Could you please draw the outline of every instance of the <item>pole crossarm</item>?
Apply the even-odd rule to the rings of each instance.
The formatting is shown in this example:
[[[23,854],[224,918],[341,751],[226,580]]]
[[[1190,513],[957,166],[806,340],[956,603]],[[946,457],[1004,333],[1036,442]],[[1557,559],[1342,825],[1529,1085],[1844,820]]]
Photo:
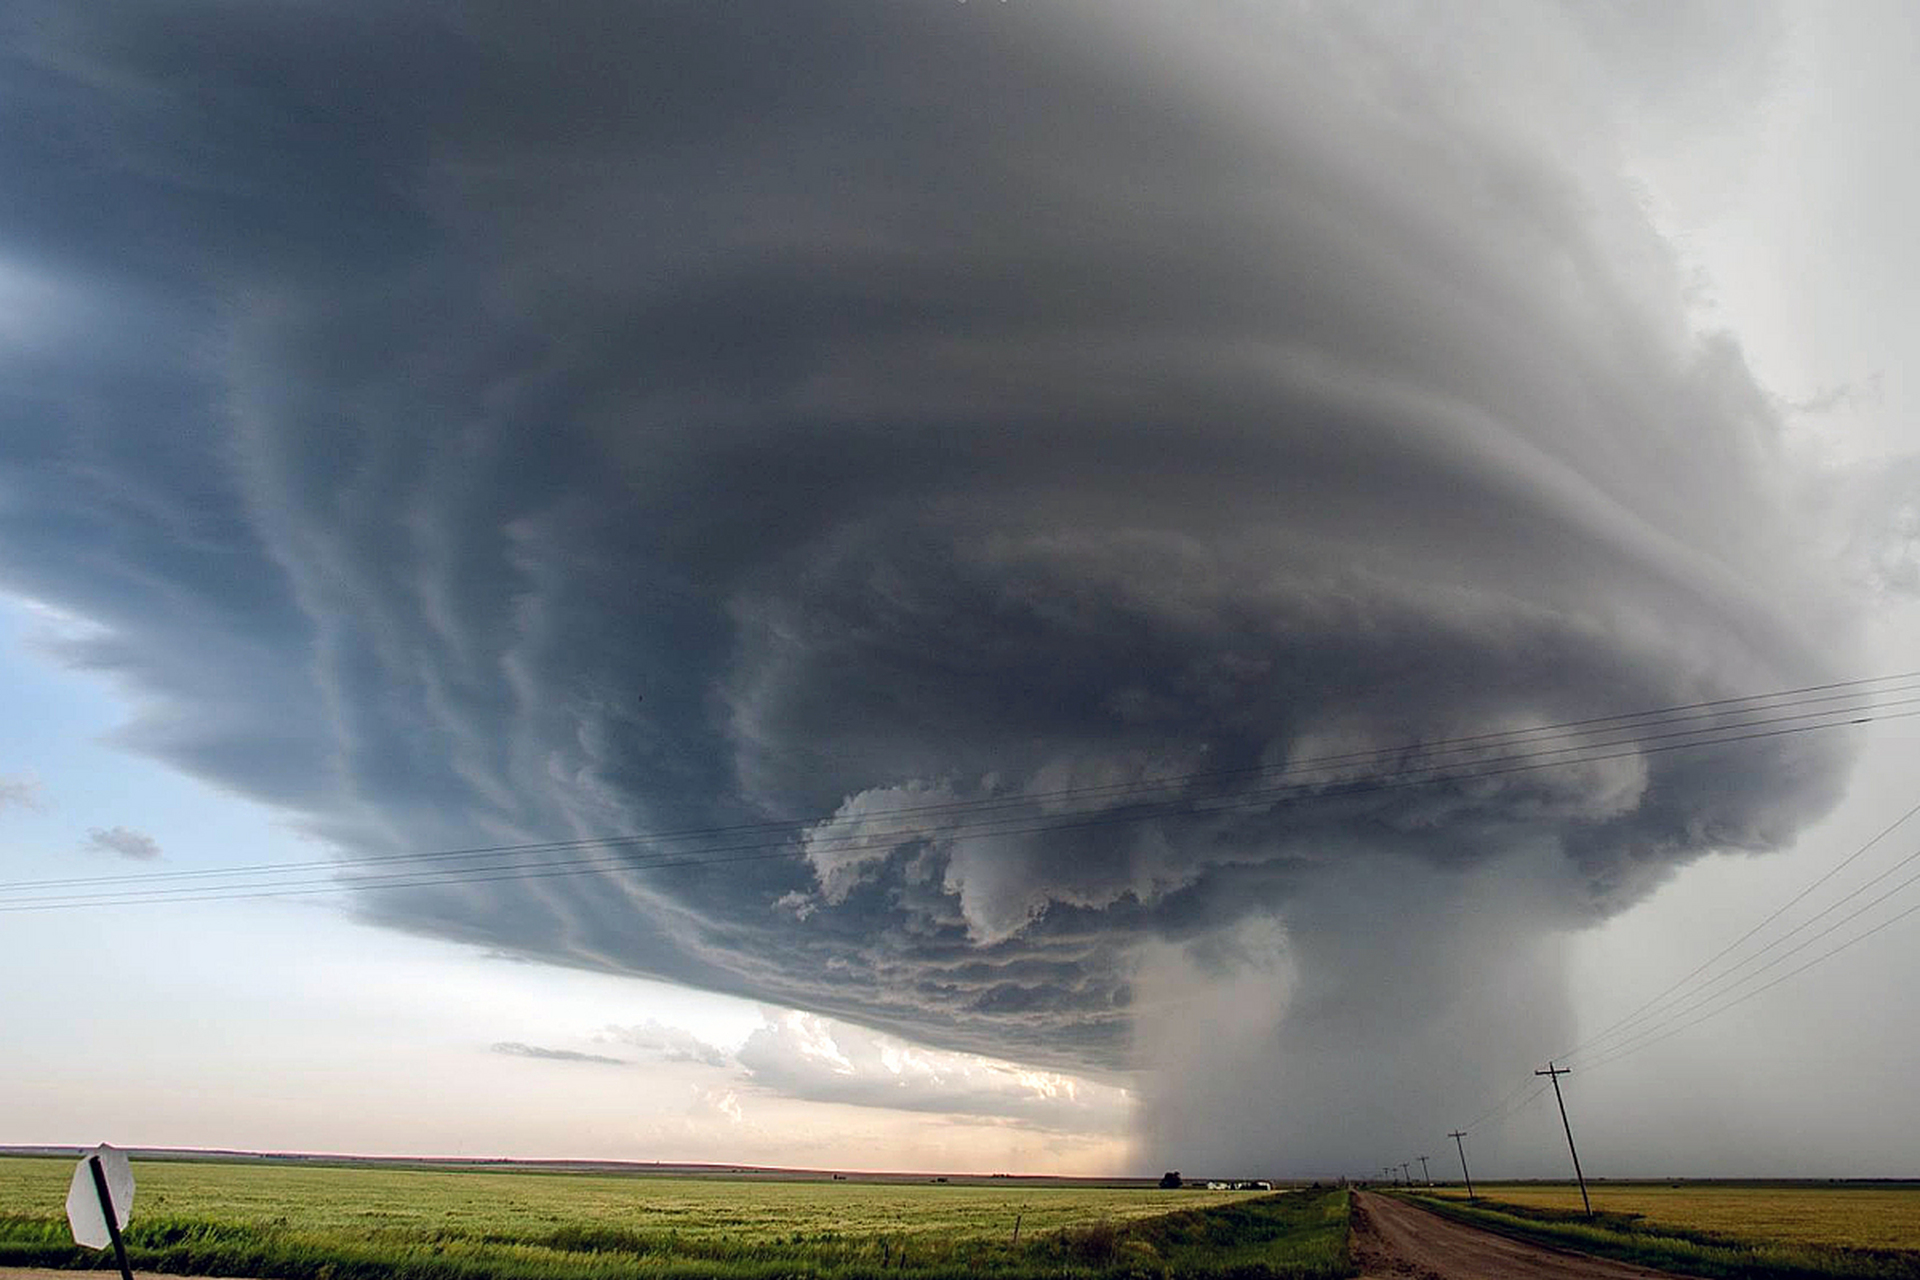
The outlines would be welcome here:
[[[1563,1121],[1563,1125],[1581,1193],[1586,1215],[1590,1221],[1593,1216],[1590,1200],[1579,1161],[1558,1080],[1561,1075],[1571,1074],[1571,1068],[1559,1068],[1550,1060],[1548,1068],[1543,1070],[1536,1069],[1533,1075],[1550,1077]]]
[[[1471,1177],[1464,1151],[1463,1139],[1465,1131],[1452,1131],[1447,1135],[1455,1140],[1462,1166],[1463,1176],[1467,1187],[1469,1202],[1472,1202],[1475,1198],[1471,1181]]]

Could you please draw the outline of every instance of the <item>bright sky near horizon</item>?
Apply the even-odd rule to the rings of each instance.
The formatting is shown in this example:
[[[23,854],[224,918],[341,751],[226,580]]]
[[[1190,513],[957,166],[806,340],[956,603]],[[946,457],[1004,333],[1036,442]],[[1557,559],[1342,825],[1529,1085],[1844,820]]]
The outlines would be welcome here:
[[[1919,9],[1904,3],[1437,8],[1397,25],[1385,9],[1206,7],[1178,30],[1150,5],[1046,6],[822,6],[806,29],[607,7],[531,36],[527,6],[504,5],[430,41],[397,20],[299,7],[246,31],[199,4],[158,5],[141,22],[19,6],[0,84],[17,105],[0,153],[42,196],[0,208],[0,701],[0,881],[158,873],[795,818],[821,822],[775,861],[372,894],[161,903],[0,914],[0,1141],[1039,1172],[1349,1173],[1413,1156],[1518,1092],[1528,1105],[1473,1128],[1476,1174],[1557,1175],[1565,1146],[1528,1072],[1635,1009],[1920,801],[1920,720],[1888,720],[1685,771],[1654,755],[1575,780],[1317,816],[999,842],[899,836],[882,857],[845,850],[889,804],[1019,799],[1039,824],[1053,793],[1920,668],[1920,253],[1911,244]],[[1589,1174],[1912,1175],[1920,914],[1712,1021],[1568,1081]],[[1746,365],[1669,361],[1725,329]],[[1315,413],[1342,424],[1339,446],[1284,425]],[[1859,877],[1920,849],[1904,828]]]

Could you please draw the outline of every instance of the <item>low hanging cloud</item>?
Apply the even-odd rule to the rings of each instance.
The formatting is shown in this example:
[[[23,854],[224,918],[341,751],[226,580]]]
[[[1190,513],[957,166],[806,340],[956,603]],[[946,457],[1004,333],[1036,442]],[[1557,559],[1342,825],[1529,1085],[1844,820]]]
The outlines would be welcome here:
[[[735,1056],[751,1085],[791,1098],[824,1103],[987,1118],[1064,1132],[1114,1132],[1130,1120],[1130,1099],[1123,1089],[973,1056],[929,1050],[853,1026],[798,1012],[774,1015],[750,1035]]]
[[[1851,673],[1852,608],[1821,559],[1769,398],[1730,339],[1691,330],[1682,279],[1619,165],[1609,86],[1655,103],[1701,65],[1666,50],[1717,48],[1713,22],[1616,30],[1585,11],[1519,4],[1446,11],[1063,1],[1012,5],[834,3],[740,14],[701,5],[64,6],[11,24],[0,54],[19,116],[53,124],[0,137],[19,200],[0,212],[0,257],[37,317],[0,352],[10,399],[0,445],[0,582],[93,623],[59,652],[139,692],[124,744],[287,812],[356,854],[679,830],[734,833],[636,846],[596,874],[363,892],[368,920],[562,964],[665,978],[855,1021],[913,1042],[1116,1080],[1160,1063],[1143,1133],[1186,1129],[1308,1163],[1385,1131],[1352,1106],[1409,1025],[1434,1044],[1443,1024],[1401,1001],[1382,956],[1421,908],[1433,973],[1463,1039],[1433,1086],[1478,1076],[1513,1022],[1563,1016],[1532,957],[1554,931],[1615,913],[1709,850],[1779,848],[1837,799],[1849,764],[1843,745],[1806,734],[1411,788],[1274,790],[1260,779],[1298,762],[1819,682]],[[900,1080],[879,1049],[842,1046],[850,1081],[790,1026],[743,1050],[781,1087],[862,1098]],[[1187,1053],[1221,1039],[1181,1018],[1249,980],[1244,1053]],[[1001,1077],[907,1064],[908,1093],[994,1097]],[[1280,1055],[1307,1044],[1284,1104],[1242,1119]],[[1489,921],[1513,946],[1476,950]]]
[[[686,1030],[649,1019],[642,1023],[629,1026],[611,1026],[603,1030],[597,1038],[607,1041],[631,1046],[663,1061],[694,1063],[717,1067],[728,1065],[733,1059],[724,1049],[703,1040]]]
[[[520,1042],[504,1041],[494,1043],[491,1047],[492,1052],[503,1055],[549,1061],[570,1062],[607,1065],[630,1065],[629,1060],[612,1056],[574,1050],[544,1047]]]
[[[984,1120],[1053,1133],[1112,1134],[1130,1121],[1133,1100],[1126,1090],[1108,1084],[967,1054],[933,1050],[846,1023],[801,1012],[767,1010],[761,1023],[737,1049],[722,1048],[682,1028],[651,1019],[632,1025],[606,1027],[594,1035],[595,1042],[637,1050],[642,1062],[690,1065],[724,1071],[738,1082],[734,1089],[700,1086],[703,1097],[732,1097],[741,1089],[791,1100]],[[491,1046],[495,1053],[554,1061],[632,1065],[634,1058],[501,1041]]]
[[[161,848],[154,837],[130,828],[117,826],[110,828],[89,829],[86,848],[93,851],[108,853],[132,860],[152,860],[161,857]]]

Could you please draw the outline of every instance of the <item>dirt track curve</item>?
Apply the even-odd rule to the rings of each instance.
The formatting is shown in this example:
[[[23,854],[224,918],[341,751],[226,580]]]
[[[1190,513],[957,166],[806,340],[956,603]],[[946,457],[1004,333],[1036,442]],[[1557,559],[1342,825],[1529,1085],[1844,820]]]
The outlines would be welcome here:
[[[1387,1196],[1355,1192],[1351,1241],[1354,1260],[1361,1270],[1362,1280],[1671,1280],[1670,1274],[1624,1263],[1543,1248],[1456,1223]]]

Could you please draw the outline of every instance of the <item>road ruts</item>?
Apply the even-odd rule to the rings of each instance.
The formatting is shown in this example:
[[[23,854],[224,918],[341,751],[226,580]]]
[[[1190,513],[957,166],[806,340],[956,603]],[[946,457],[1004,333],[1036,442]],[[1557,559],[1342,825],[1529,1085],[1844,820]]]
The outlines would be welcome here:
[[[1353,1198],[1351,1247],[1363,1280],[1673,1280],[1670,1274],[1634,1265],[1539,1247],[1456,1223],[1388,1196],[1356,1192]]]

